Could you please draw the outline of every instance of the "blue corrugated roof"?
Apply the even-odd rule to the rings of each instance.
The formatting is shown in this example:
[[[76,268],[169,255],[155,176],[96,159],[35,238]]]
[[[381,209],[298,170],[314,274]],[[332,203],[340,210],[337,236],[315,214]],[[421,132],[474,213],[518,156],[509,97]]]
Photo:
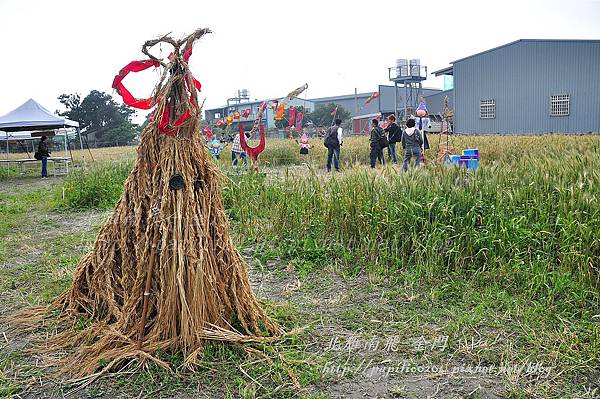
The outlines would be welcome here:
[[[600,43],[600,40],[595,40],[573,39],[520,39],[515,41],[507,43],[503,45],[496,47],[465,57],[456,60],[451,62],[451,64],[471,58],[477,56],[497,50],[506,47],[522,42],[571,42],[575,43],[579,42],[592,43],[597,42],[595,43]]]

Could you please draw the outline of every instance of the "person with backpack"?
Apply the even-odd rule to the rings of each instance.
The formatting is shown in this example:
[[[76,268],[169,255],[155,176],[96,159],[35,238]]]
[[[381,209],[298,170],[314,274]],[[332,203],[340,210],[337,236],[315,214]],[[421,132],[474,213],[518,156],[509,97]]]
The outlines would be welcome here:
[[[404,150],[404,155],[403,170],[407,172],[411,158],[415,157],[415,167],[419,167],[421,160],[421,149],[423,145],[423,139],[419,130],[415,126],[415,120],[411,118],[406,121],[406,128],[402,134],[401,143]]]
[[[383,150],[384,146],[382,146],[383,142],[386,141],[384,130],[379,126],[379,119],[372,119],[372,127],[370,132],[370,136],[369,140],[370,144],[370,162],[371,168],[375,168],[376,162],[378,159],[380,163],[383,166],[385,163],[383,155]]]
[[[329,128],[325,137],[324,142],[325,147],[328,149],[327,162],[327,172],[331,172],[332,158],[336,172],[340,172],[339,166],[340,152],[340,148],[343,143],[343,130],[341,127],[342,119],[335,119],[335,124]]]
[[[396,119],[394,115],[390,115],[388,118],[389,124],[384,130],[386,133],[388,140],[388,150],[389,160],[395,164],[397,164],[396,143],[400,141],[402,136],[402,131],[396,123]]]

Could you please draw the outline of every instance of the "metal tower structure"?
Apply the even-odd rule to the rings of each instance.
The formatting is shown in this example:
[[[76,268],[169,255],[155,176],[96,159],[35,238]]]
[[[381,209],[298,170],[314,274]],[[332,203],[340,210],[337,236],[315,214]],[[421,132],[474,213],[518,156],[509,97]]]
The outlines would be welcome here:
[[[395,89],[394,93],[395,113],[400,120],[406,120],[412,114],[414,114],[415,109],[422,94],[422,81],[426,80],[427,74],[427,67],[420,65],[420,59],[411,59],[410,62],[406,59],[398,59],[395,67],[388,68],[389,80],[393,82]],[[402,103],[398,101],[398,88],[403,88],[404,94]]]

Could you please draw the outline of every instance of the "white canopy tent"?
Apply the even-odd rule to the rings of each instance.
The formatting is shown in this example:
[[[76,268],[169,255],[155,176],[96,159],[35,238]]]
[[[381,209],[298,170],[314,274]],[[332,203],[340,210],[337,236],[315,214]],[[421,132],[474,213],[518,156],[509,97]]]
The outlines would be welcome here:
[[[6,131],[11,132],[18,131],[47,130],[70,127],[79,128],[79,123],[65,118],[54,115],[49,111],[34,100],[30,99],[14,110],[0,117],[0,131]]]
[[[10,169],[9,150],[9,142],[21,142],[25,140],[31,140],[33,145],[33,140],[42,136],[64,136],[65,156],[59,160],[64,160],[68,171],[68,158],[71,162],[73,157],[69,157],[69,147],[68,142],[69,130],[74,130],[79,137],[80,146],[83,151],[83,145],[79,128],[79,123],[53,114],[34,100],[30,99],[23,104],[12,111],[0,117],[0,141],[6,141],[7,165],[7,174]],[[24,162],[32,161],[34,160],[23,159],[18,161],[21,169]]]
[[[83,146],[79,129],[79,123],[66,118],[54,115],[49,111],[34,100],[30,99],[23,104],[12,111],[0,117],[0,137],[7,141],[28,140],[40,137],[43,135],[51,136],[56,135],[61,135],[57,128],[64,132],[65,148],[66,155],[68,150],[66,129],[71,128],[75,129],[79,138],[81,150]],[[44,131],[52,131],[53,133],[44,134]]]

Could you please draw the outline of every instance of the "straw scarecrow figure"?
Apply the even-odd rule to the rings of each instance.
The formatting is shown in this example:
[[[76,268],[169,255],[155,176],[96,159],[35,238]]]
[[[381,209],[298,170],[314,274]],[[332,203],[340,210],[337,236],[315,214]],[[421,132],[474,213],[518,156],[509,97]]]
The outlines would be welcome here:
[[[60,363],[61,371],[73,375],[90,375],[103,364],[105,369],[116,368],[131,358],[160,360],[154,357],[155,351],[180,351],[186,355],[186,364],[193,365],[207,340],[234,342],[259,342],[277,338],[281,331],[278,325],[268,317],[251,290],[244,260],[233,245],[220,193],[220,174],[209,158],[199,127],[201,107],[196,99],[200,84],[194,79],[187,65],[195,41],[211,31],[202,29],[179,41],[166,37],[146,42],[142,49],[150,60],[132,62],[117,75],[113,85],[128,105],[154,110],[152,120],[142,133],[135,164],[113,213],[100,230],[92,251],[82,258],[75,271],[72,285],[53,302],[51,308],[60,310],[59,323],[66,328],[50,339],[50,349],[74,348]],[[121,83],[126,74],[161,65],[166,70],[150,99],[136,100]],[[167,62],[154,58],[147,49],[161,42],[171,44],[174,49]],[[79,332],[71,328],[75,320],[86,320],[87,327]],[[37,309],[38,317],[50,318],[47,309]],[[35,310],[30,310],[29,316],[35,316]]]

